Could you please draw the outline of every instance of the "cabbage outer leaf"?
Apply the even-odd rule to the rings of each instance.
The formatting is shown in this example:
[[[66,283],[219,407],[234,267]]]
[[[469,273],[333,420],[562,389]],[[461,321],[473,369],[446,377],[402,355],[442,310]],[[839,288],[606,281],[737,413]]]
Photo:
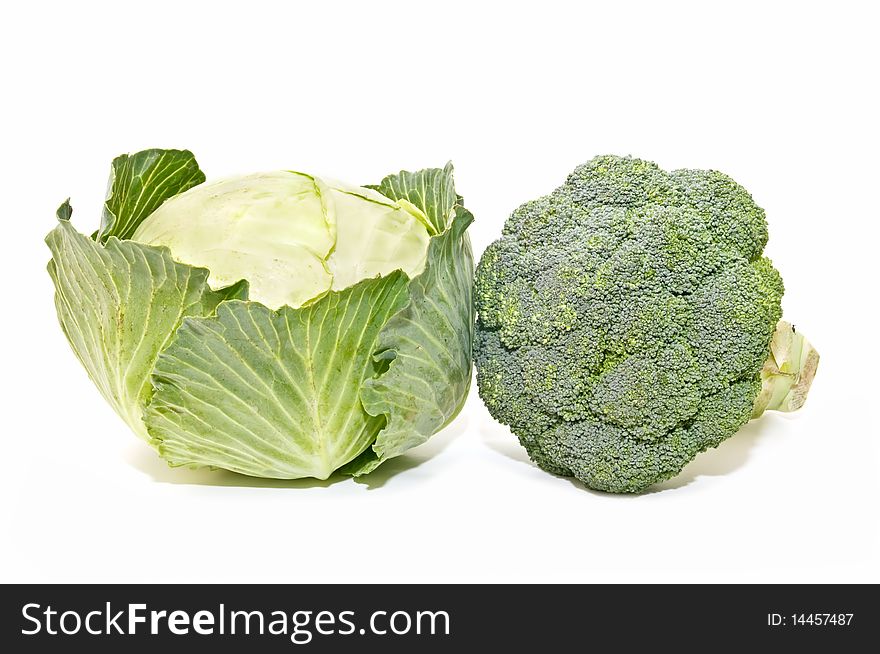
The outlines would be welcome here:
[[[246,297],[248,287],[244,282],[213,292],[207,284],[208,270],[173,262],[168,250],[109,237],[103,246],[78,231],[68,222],[72,211],[66,201],[58,211],[59,223],[45,238],[53,256],[47,267],[56,289],[55,302],[59,321],[76,355],[99,390],[114,409],[140,437],[149,440],[142,418],[143,406],[152,393],[150,377],[159,352],[164,348],[184,317],[211,314],[220,302],[232,298]]]
[[[471,383],[471,352],[474,324],[472,289],[474,262],[467,228],[473,220],[472,214],[461,206],[452,186],[452,167],[449,163],[444,169],[431,169],[414,174],[402,172],[394,182],[383,181],[379,189],[397,201],[397,192],[410,200],[445,231],[430,240],[425,270],[412,280],[409,287],[410,302],[404,310],[392,318],[379,337],[377,359],[391,361],[387,372],[366,382],[360,398],[368,414],[386,416],[387,425],[371,448],[343,471],[356,476],[368,473],[384,461],[424,442],[454,419],[464,405]]]
[[[275,312],[256,302],[230,302],[220,305],[215,318],[186,318],[173,340],[159,357],[153,377],[155,392],[146,412],[148,431],[158,443],[159,453],[173,465],[218,466],[252,476],[279,478],[314,477],[324,479],[369,447],[384,424],[384,418],[368,414],[359,403],[358,394],[364,381],[376,374],[372,356],[378,335],[390,317],[407,303],[407,277],[398,270],[386,277],[364,280],[344,290],[328,294],[310,306],[295,309],[284,306]]]
[[[443,169],[425,169],[417,172],[401,171],[400,173],[386,176],[378,185],[369,185],[365,187],[376,190],[386,197],[397,201],[401,204],[409,203],[415,206],[427,218],[429,230],[432,234],[439,234],[445,231],[449,225],[452,207],[461,203],[461,198],[456,195],[453,176],[453,167],[450,161]]]
[[[193,154],[186,150],[149,149],[132,154],[124,154],[113,160],[107,195],[104,206],[101,226],[95,237],[99,243],[105,243],[112,235],[121,240],[129,239],[143,220],[157,209],[165,200],[205,181],[205,175],[200,169]]]

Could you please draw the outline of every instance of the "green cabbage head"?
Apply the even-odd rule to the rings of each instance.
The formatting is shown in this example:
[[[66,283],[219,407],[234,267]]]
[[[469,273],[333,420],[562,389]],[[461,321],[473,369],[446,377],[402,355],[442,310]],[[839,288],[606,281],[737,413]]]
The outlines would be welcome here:
[[[69,201],[58,208],[58,223],[46,239],[53,256],[47,267],[55,285],[55,302],[62,329],[93,382],[119,415],[172,466],[215,467],[259,477],[325,479],[337,470],[358,476],[428,439],[458,415],[470,387],[471,369],[473,255],[466,230],[472,219],[453,187],[452,166],[390,175],[374,186],[357,187],[291,170],[245,175],[208,183],[189,151],[152,149],[115,158],[100,228],[89,238],[72,227]]]

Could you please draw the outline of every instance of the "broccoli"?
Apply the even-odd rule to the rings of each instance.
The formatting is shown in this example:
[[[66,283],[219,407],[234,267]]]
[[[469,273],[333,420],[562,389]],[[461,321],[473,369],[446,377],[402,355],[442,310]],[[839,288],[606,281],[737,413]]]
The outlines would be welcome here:
[[[804,337],[781,319],[782,278],[762,252],[768,240],[765,214],[743,187],[721,172],[701,170],[664,171],[654,163],[630,157],[600,156],[575,169],[560,188],[515,210],[504,225],[503,236],[488,247],[477,267],[475,292],[478,315],[475,349],[479,392],[493,417],[511,428],[536,464],[554,474],[575,477],[592,489],[632,494],[678,474],[698,453],[717,446],[766,409],[793,411],[803,404],[819,358]]]

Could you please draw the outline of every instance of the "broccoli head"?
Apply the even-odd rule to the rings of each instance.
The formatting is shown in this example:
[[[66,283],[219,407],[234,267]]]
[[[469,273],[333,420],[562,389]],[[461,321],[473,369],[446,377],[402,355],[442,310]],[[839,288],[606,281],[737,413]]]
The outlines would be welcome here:
[[[765,215],[745,189],[721,172],[700,170],[664,171],[653,163],[630,157],[600,156],[574,170],[563,185],[548,195],[521,205],[507,220],[502,237],[487,248],[477,268],[475,290],[478,314],[475,354],[479,392],[493,417],[511,428],[538,466],[555,474],[575,477],[591,488],[613,492],[638,492],[659,481],[673,477],[700,452],[716,446],[766,409],[793,410],[802,405],[818,362],[816,351],[781,318],[782,278],[763,253],[768,237]]]

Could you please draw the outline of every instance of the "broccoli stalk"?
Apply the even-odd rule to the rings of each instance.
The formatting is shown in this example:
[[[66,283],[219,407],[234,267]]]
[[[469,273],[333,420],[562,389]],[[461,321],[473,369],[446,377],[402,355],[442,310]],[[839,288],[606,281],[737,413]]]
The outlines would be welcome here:
[[[762,388],[755,402],[752,418],[758,418],[767,410],[786,412],[796,411],[803,405],[818,367],[819,355],[809,341],[788,322],[780,320],[772,337],[770,347],[770,353],[761,371]]]

